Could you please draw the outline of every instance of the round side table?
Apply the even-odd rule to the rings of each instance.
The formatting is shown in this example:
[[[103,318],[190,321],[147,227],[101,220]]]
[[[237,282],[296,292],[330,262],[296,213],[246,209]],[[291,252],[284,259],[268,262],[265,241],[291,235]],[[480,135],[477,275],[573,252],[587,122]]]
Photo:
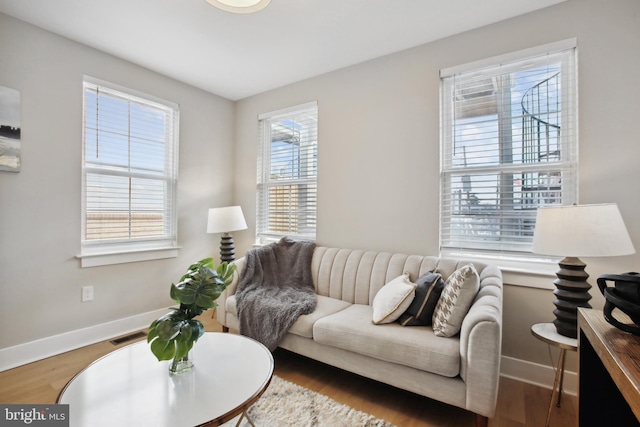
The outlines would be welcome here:
[[[560,348],[560,354],[557,368],[548,412],[546,420],[545,427],[549,427],[550,418],[554,400],[556,401],[556,406],[560,408],[561,400],[565,359],[567,350],[572,351],[577,351],[578,346],[577,339],[564,336],[558,333],[553,323],[539,323],[531,326],[531,331],[532,335],[544,342],[554,346]]]

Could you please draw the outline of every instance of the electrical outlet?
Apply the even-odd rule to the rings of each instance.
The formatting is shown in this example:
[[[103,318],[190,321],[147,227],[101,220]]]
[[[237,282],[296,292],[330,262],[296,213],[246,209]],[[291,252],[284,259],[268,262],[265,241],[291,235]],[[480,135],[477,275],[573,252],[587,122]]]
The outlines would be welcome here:
[[[82,288],[82,292],[81,301],[84,302],[93,301],[94,299],[94,287],[92,286],[85,286],[83,287]]]

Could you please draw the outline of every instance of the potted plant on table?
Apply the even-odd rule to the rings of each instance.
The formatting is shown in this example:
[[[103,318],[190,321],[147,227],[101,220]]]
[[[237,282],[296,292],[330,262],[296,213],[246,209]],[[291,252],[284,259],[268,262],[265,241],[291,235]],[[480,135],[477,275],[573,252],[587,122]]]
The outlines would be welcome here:
[[[179,307],[173,307],[171,312],[157,319],[150,325],[147,340],[153,353],[159,361],[166,360],[173,360],[169,369],[171,373],[181,373],[190,370],[193,366],[193,362],[189,357],[189,352],[198,338],[204,334],[204,328],[201,322],[193,318],[207,310],[217,306],[216,300],[231,282],[236,268],[235,264],[223,262],[216,269],[212,258],[206,258],[190,266],[177,285],[171,283],[170,295],[173,300],[179,303]]]

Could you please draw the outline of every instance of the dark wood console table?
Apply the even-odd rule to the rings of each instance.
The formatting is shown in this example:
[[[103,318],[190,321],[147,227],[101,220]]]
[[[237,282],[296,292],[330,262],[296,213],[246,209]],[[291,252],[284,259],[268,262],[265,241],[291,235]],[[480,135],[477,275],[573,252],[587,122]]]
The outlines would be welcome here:
[[[579,335],[578,340],[579,362],[579,426],[640,426],[640,336],[629,334],[616,328],[605,321],[602,311],[590,309],[578,308],[578,319]]]

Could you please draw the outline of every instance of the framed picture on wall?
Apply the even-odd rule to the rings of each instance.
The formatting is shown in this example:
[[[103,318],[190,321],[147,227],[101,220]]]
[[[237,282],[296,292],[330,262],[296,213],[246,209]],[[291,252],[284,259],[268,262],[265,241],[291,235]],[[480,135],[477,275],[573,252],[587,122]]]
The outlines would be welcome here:
[[[20,92],[14,89],[0,86],[0,171],[19,172],[21,167],[21,136],[20,119],[21,105]]]

